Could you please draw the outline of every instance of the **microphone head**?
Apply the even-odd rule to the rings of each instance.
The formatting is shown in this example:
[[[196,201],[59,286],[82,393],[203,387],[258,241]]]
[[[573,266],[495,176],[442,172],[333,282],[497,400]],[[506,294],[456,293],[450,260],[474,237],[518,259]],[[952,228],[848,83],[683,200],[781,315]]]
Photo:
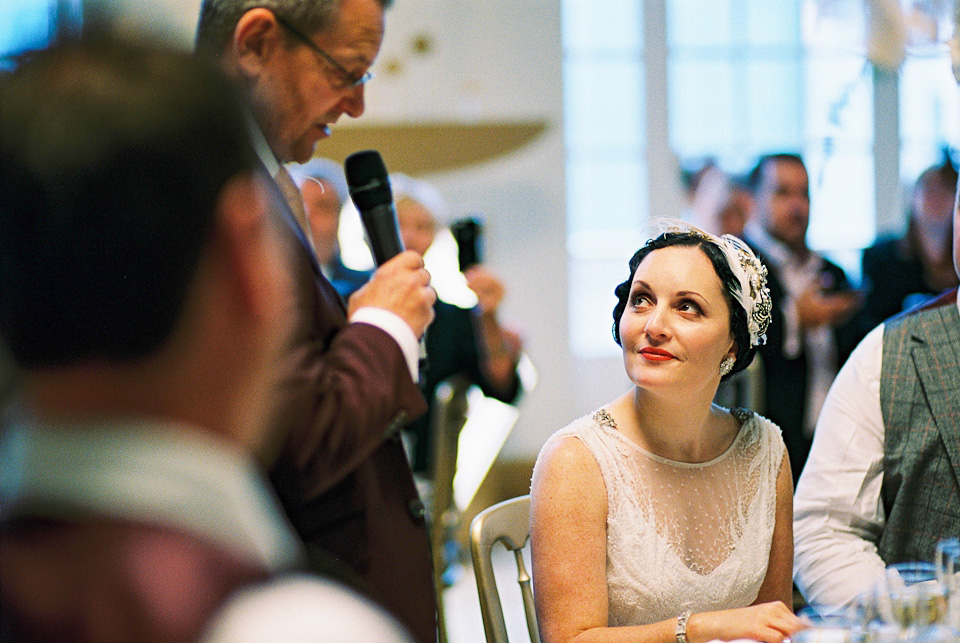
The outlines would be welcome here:
[[[358,210],[363,211],[374,207],[392,204],[392,193],[386,167],[379,153],[375,150],[366,150],[349,155],[345,161],[345,171],[350,195]]]

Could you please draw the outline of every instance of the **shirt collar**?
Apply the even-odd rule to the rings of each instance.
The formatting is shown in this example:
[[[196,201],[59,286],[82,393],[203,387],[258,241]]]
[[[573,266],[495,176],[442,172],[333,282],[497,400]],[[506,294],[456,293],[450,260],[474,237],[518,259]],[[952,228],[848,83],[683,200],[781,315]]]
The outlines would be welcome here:
[[[270,147],[262,130],[251,112],[247,109],[247,118],[251,142],[255,152],[271,178],[275,177],[281,166],[278,160]]]
[[[6,428],[0,436],[0,516],[67,517],[85,512],[117,519],[158,523],[193,533],[276,571],[297,564],[302,555],[299,543],[287,524],[252,458],[233,445],[179,424],[143,420],[48,424],[19,423]]]
[[[756,247],[768,262],[772,263],[775,268],[781,268],[789,266],[799,269],[820,270],[822,259],[817,253],[811,251],[806,259],[802,260],[785,244],[771,236],[764,227],[755,221],[749,221],[744,232],[752,244]]]

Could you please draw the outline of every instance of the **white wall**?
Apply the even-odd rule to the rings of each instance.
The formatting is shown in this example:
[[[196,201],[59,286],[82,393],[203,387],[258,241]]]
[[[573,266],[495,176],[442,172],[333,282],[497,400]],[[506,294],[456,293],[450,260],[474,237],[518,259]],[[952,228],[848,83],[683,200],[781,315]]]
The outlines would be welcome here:
[[[361,122],[544,120],[550,123],[545,133],[529,146],[497,161],[454,172],[424,177],[434,183],[459,214],[477,211],[485,213],[487,264],[505,279],[509,292],[501,316],[523,331],[527,352],[538,370],[539,386],[522,402],[520,417],[502,452],[503,458],[532,459],[548,435],[576,417],[590,412],[628,387],[619,359],[587,362],[573,358],[568,347],[568,311],[562,121],[560,0],[397,0],[387,16],[387,34],[367,92],[367,111]],[[163,0],[148,17],[155,24],[173,24],[175,38],[190,44],[200,0]],[[411,43],[421,35],[432,43],[427,54],[417,54]],[[127,0],[131,20],[142,17],[143,4]],[[612,289],[614,283],[597,286]]]

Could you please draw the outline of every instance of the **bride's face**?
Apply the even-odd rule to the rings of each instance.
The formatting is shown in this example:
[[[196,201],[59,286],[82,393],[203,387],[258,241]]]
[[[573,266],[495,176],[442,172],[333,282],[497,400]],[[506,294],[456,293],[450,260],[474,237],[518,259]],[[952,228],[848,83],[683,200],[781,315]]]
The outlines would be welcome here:
[[[720,281],[709,258],[698,247],[672,246],[653,251],[642,260],[634,274],[627,304],[620,321],[620,335],[627,375],[637,386],[645,389],[680,388],[682,392],[706,388],[714,392],[719,384],[719,366],[724,357],[735,356],[735,347],[730,325],[730,310]]]

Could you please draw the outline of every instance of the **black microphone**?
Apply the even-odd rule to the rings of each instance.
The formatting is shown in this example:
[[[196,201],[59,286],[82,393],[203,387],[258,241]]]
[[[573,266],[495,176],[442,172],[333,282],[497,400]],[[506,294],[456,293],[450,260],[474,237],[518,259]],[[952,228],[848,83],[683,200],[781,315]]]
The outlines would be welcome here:
[[[349,155],[345,161],[345,171],[350,195],[359,212],[377,266],[381,265],[404,250],[398,227],[396,211],[393,202],[390,184],[386,167],[379,153],[375,150],[366,150]]]
[[[405,249],[400,236],[388,174],[384,163],[379,153],[375,150],[366,150],[349,155],[345,161],[345,170],[350,196],[358,210],[378,267]],[[427,366],[425,335],[419,339],[420,365],[421,379]]]

